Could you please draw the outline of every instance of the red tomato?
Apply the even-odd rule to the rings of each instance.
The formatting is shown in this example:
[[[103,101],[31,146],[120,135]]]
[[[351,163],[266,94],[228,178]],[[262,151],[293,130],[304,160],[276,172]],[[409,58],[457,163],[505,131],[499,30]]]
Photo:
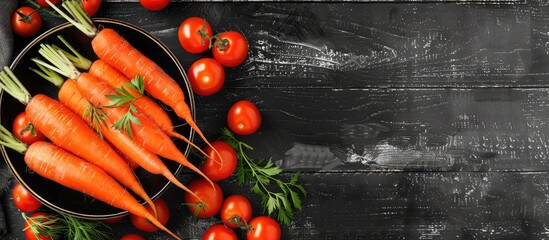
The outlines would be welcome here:
[[[236,240],[238,239],[236,235],[232,229],[228,228],[222,224],[218,224],[211,226],[204,234],[201,240]]]
[[[267,216],[259,216],[252,219],[248,224],[252,228],[246,232],[247,240],[279,240],[281,236],[281,229],[279,224],[273,219]]]
[[[213,32],[209,23],[205,19],[198,17],[191,17],[184,20],[180,25],[178,31],[178,38],[181,45],[187,52],[195,54],[204,52],[209,49],[210,45],[209,41],[213,35]]]
[[[224,66],[229,67],[235,67],[239,65],[244,62],[247,57],[248,53],[248,42],[241,33],[234,31],[229,31],[219,34],[219,39],[214,42],[214,46],[212,52],[214,57],[218,62]]]
[[[242,100],[237,102],[229,109],[227,117],[228,126],[234,133],[242,135],[250,135],[254,133],[258,130],[261,125],[262,118],[259,110],[256,105],[251,102],[247,100]]]
[[[210,180],[214,181],[218,181],[223,180],[227,178],[233,173],[237,166],[238,160],[235,150],[227,143],[222,141],[215,141],[210,144],[214,147],[207,146],[204,150],[208,156],[204,163],[200,164],[200,169]],[[218,156],[213,149],[217,150],[219,154]],[[221,159],[218,157],[221,156]]]
[[[31,216],[26,222],[24,226],[24,233],[27,239],[28,240],[53,240],[53,238],[49,236],[45,236],[40,234],[35,235],[32,229],[38,229],[42,228],[38,225],[41,223],[47,222],[48,220],[47,218],[51,217],[51,215],[43,212],[38,212],[31,215]]]
[[[252,213],[252,206],[249,200],[245,196],[241,195],[231,195],[225,199],[222,205],[220,212],[220,217],[225,225],[231,228],[238,228],[242,226],[245,226],[247,222],[251,219]]]
[[[122,240],[146,240],[145,238],[137,234],[128,234],[123,236],[119,239]]]
[[[14,188],[12,193],[14,202],[16,207],[20,210],[24,212],[32,212],[36,210],[43,205],[42,204],[41,202],[40,202],[33,196],[31,194],[22,184],[18,183],[17,183]]]
[[[157,198],[154,202],[156,207],[157,213],[157,219],[163,226],[167,223],[170,217],[169,207],[165,201],[161,198]],[[133,226],[141,231],[152,232],[158,231],[159,229],[144,218],[133,214],[130,215],[130,220]],[[145,208],[152,214],[152,210],[149,204]]]
[[[208,218],[212,217],[218,213],[220,209],[223,200],[223,196],[222,191],[218,184],[214,183],[214,187],[206,180],[202,178],[193,180],[187,187],[192,192],[196,195],[199,199],[187,192],[184,193],[184,200],[188,208],[191,213],[196,213],[196,217],[201,218]]]
[[[102,0],[81,0],[83,4],[82,6],[86,12],[90,17],[96,14],[96,13],[100,7]]]
[[[14,120],[12,127],[12,132],[15,137],[21,141],[27,144],[33,143],[37,141],[41,141],[45,139],[45,136],[40,132],[34,128],[30,121],[27,117],[26,112],[22,112],[18,114]]]
[[[189,68],[187,73],[193,92],[199,95],[203,96],[207,96],[212,95],[218,92],[222,87],[224,83],[225,77],[225,73],[223,67],[215,60],[211,58],[202,58],[193,63]]]
[[[170,0],[140,0],[141,5],[145,8],[152,11],[158,11],[164,9],[170,2]]]
[[[12,31],[19,36],[24,37],[28,37],[33,36],[38,33],[40,29],[42,24],[42,20],[40,14],[34,9],[30,7],[26,6],[22,6],[15,11],[12,15],[11,21]]]
[[[36,2],[40,5],[44,7],[50,7],[50,5],[45,1],[47,0],[36,0]],[[51,3],[55,5],[59,3],[62,0],[50,0]]]

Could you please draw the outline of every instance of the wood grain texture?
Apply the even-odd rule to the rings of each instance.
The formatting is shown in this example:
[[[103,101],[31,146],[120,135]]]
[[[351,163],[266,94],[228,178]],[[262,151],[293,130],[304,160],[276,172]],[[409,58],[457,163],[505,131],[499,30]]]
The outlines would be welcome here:
[[[245,98],[255,102],[261,111],[264,120],[260,135],[249,137],[247,141],[254,142],[258,152],[267,153],[289,170],[317,169],[390,170],[441,171],[544,171],[548,169],[547,156],[547,138],[549,113],[546,109],[549,88],[498,88],[452,89],[322,89],[292,88],[288,89],[228,89],[219,93],[219,97],[196,97],[196,103],[200,107],[197,111],[198,123],[212,128],[207,128],[207,134],[213,137],[225,123],[225,112],[218,109],[227,109],[236,101]]]
[[[547,199],[549,195],[548,161],[549,75],[549,3],[537,0],[512,4],[462,4],[435,1],[412,3],[406,1],[375,3],[340,2],[336,3],[281,3],[271,2],[233,3],[173,2],[160,13],[144,10],[136,1],[106,0],[98,13],[97,17],[111,17],[132,23],[152,33],[171,49],[185,67],[210,54],[192,55],[182,50],[177,39],[177,28],[182,20],[191,16],[204,16],[217,32],[233,29],[243,32],[250,44],[249,58],[242,66],[226,70],[226,84],[220,93],[209,97],[196,97],[198,123],[209,138],[216,138],[226,121],[225,113],[232,103],[244,98],[255,102],[262,111],[263,125],[256,135],[240,138],[256,148],[251,154],[254,158],[271,158],[285,170],[283,177],[288,178],[296,171],[304,172],[300,180],[310,193],[290,226],[283,226],[283,239],[336,239],[340,240],[371,239],[548,239],[549,221]],[[181,191],[171,187],[164,197],[174,209],[168,226],[187,239],[199,239],[204,231],[219,219],[195,220],[181,204]],[[8,195],[3,197],[11,232],[4,239],[24,239],[17,230],[22,222]],[[225,194],[249,193],[249,186],[237,186],[232,179],[221,183]],[[112,227],[117,236],[134,231],[127,219]],[[46,18],[43,30],[61,23],[58,19]],[[255,196],[248,194],[258,215],[261,201]],[[164,233],[145,234],[150,239],[168,239]],[[186,173],[178,176],[184,183],[196,176]],[[30,39],[19,39],[16,49],[21,50]]]
[[[485,173],[457,172],[405,172],[401,173],[304,173],[300,180],[308,190],[308,196],[303,203],[303,211],[297,212],[292,224],[283,228],[283,239],[313,240],[318,239],[462,239],[543,239],[547,237],[547,224],[549,220],[547,201],[549,179],[546,173],[490,172]],[[185,239],[198,240],[208,227],[219,222],[219,218],[199,219],[192,217],[186,207],[181,204],[182,192],[171,187],[164,195],[173,213],[167,226]],[[241,194],[248,190],[248,186],[236,186],[234,180],[220,182],[224,195]],[[128,219],[112,225],[115,238],[127,233],[134,232]],[[8,205],[9,221],[14,232],[24,223],[13,205]],[[164,232],[150,233],[139,232],[148,239],[163,240],[171,239]],[[254,210],[260,208],[259,200],[250,194]],[[182,175],[181,180],[186,183],[195,176]],[[12,239],[25,239],[14,234]],[[239,231],[240,239],[245,239]],[[284,179],[290,177],[284,173]],[[260,214],[259,210],[253,214]]]
[[[532,36],[537,31],[533,26],[531,13],[539,9],[530,5],[459,5],[442,3],[424,4],[361,4],[355,3],[333,4],[313,4],[296,3],[284,4],[264,3],[172,4],[160,13],[147,11],[139,6],[131,7],[117,7],[114,2],[111,7],[103,8],[100,13],[134,23],[150,31],[161,39],[179,56],[185,65],[189,65],[200,56],[187,54],[179,45],[176,35],[179,24],[184,18],[195,15],[205,17],[217,31],[236,29],[244,33],[251,44],[249,59],[237,73],[229,71],[227,87],[281,87],[350,88],[467,87],[471,86],[494,87],[517,86],[533,87],[545,84],[547,76],[541,69],[543,64],[534,64],[548,61],[545,49],[532,44]],[[147,16],[135,19],[135,15]]]

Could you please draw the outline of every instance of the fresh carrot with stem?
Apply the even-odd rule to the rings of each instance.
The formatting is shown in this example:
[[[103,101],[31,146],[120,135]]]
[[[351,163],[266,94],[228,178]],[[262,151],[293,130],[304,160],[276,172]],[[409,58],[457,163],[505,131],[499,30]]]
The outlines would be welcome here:
[[[100,123],[94,126],[100,128],[99,130],[105,138],[124,155],[147,171],[153,174],[160,174],[167,178],[171,182],[183,190],[195,195],[173,175],[159,157],[136,143],[127,135],[111,127],[112,124],[108,118],[104,118],[104,123]],[[85,120],[89,124],[93,124],[92,121],[94,121],[93,115],[88,114],[91,108],[93,108],[89,102],[82,96],[78,90],[76,81],[72,79],[67,79],[61,88],[58,94],[59,100],[74,112]]]
[[[105,83],[93,76],[87,73],[80,73],[76,68],[60,51],[56,50],[50,45],[42,44],[39,52],[50,64],[37,59],[32,59],[36,63],[55,71],[64,76],[76,80],[77,89],[87,101],[97,108],[101,108],[106,114],[105,117],[115,124],[122,122],[118,128],[125,132],[138,143],[150,152],[157,154],[165,158],[175,161],[197,173],[203,177],[214,186],[212,181],[207,176],[191,163],[187,159],[179,150],[170,138],[155,124],[151,120],[135,109],[131,109],[131,106],[101,107],[102,106],[110,106],[113,101],[106,96],[115,94],[114,90]]]
[[[108,204],[131,213],[145,218],[158,228],[161,229],[177,239],[181,239],[160,223],[155,217],[115,180],[102,169],[74,155],[60,147],[45,141],[38,141],[28,146],[17,139],[4,127],[0,124],[0,145],[8,147],[24,155],[24,160],[28,168],[41,176],[66,187],[83,193]]]
[[[100,59],[96,60],[92,62],[81,54],[66,41],[62,36],[57,36],[68,49],[68,51],[53,45],[54,50],[61,50],[66,57],[72,62],[74,66],[80,69],[88,71],[88,73],[98,78],[112,87],[120,90],[116,91],[123,96],[112,96],[114,97],[123,98],[127,101],[132,101],[132,102],[138,110],[148,117],[168,135],[182,140],[189,144],[205,156],[208,156],[204,151],[182,135],[176,132],[171,120],[167,113],[152,99],[136,89],[135,84],[123,74],[111,65]]]
[[[43,94],[38,94],[31,98],[31,95],[8,67],[4,67],[4,71],[0,71],[0,87],[26,106],[26,112],[29,119],[34,126],[55,144],[92,163],[100,167],[112,176],[130,189],[150,204],[156,217],[156,209],[154,204],[137,179],[133,172],[122,158],[106,143],[81,119],[61,103]]]
[[[123,73],[129,78],[132,79],[138,75],[142,76],[145,82],[145,89],[149,94],[172,108],[178,116],[187,122],[198,134],[205,142],[221,158],[218,151],[212,146],[195,122],[189,107],[185,101],[185,97],[183,91],[173,78],[172,78],[159,66],[136,49],[113,29],[107,28],[102,28],[99,32],[91,20],[76,0],[63,1],[62,5],[72,17],[69,16],[50,2],[46,0],[50,6],[68,21],[85,34],[93,38],[92,43],[92,47],[95,53],[102,59]]]

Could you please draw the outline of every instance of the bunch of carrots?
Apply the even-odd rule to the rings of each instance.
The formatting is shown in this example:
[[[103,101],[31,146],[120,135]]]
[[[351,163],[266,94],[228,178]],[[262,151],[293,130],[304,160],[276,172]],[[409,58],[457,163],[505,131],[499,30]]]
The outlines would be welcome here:
[[[23,154],[27,165],[33,172],[67,187],[84,193],[106,203],[146,219],[175,238],[180,239],[157,220],[155,206],[124,159],[130,160],[153,174],[160,174],[182,189],[194,195],[190,190],[177,180],[164,164],[160,157],[174,161],[189,168],[202,176],[213,186],[213,182],[189,161],[173,142],[170,137],[182,139],[201,151],[190,141],[176,132],[169,117],[159,105],[146,94],[150,95],[173,109],[207,144],[211,146],[194,121],[190,108],[186,103],[184,93],[177,83],[156,64],[138,51],[112,29],[104,28],[98,31],[77,1],[69,0],[61,4],[68,14],[51,4],[52,8],[86,34],[93,37],[92,44],[93,50],[100,59],[92,63],[61,38],[67,49],[42,44],[39,52],[43,59],[33,58],[42,71],[34,70],[60,88],[57,100],[41,94],[31,96],[14,74],[6,66],[0,74],[0,87],[26,106],[25,111],[34,128],[44,134],[51,142],[41,141],[26,145],[4,131],[0,143]],[[148,212],[125,188],[132,191],[151,206],[152,212]]]

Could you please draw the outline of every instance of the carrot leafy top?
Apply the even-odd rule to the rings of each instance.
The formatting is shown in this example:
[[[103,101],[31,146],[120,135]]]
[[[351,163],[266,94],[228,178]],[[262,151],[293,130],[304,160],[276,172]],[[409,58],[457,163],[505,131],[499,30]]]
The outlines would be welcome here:
[[[27,149],[27,145],[19,140],[8,130],[4,127],[5,126],[0,125],[0,145],[10,148],[20,153],[24,153]]]
[[[44,68],[58,73],[66,77],[71,78],[77,81],[81,74],[75,64],[79,64],[80,68],[88,69],[91,64],[91,62],[78,53],[73,47],[60,36],[58,37],[66,46],[72,54],[54,45],[44,44],[40,45],[39,53],[47,62],[37,58],[32,59],[35,63]],[[127,113],[113,124],[115,129],[119,130],[133,138],[133,134],[131,130],[131,124],[141,124],[135,116],[137,110],[133,104],[137,97],[127,98],[132,94],[123,94],[127,91],[123,88],[115,88],[116,95],[108,96],[112,101],[111,104],[102,107],[128,107]],[[105,124],[106,114],[102,111],[101,107],[92,107],[87,109],[85,117],[90,118],[91,126],[100,134],[100,124]],[[140,78],[125,86],[135,90],[142,94],[144,93],[144,83]],[[43,75],[50,75],[46,73]]]
[[[81,7],[79,2],[75,0],[69,0],[65,1],[60,5],[68,12],[66,13],[64,12],[48,0],[45,1],[60,15],[72,24],[86,35],[92,37],[96,35],[97,29],[83,8]]]
[[[2,89],[22,103],[26,105],[30,101],[31,97],[30,93],[28,91],[18,79],[12,71],[5,65],[4,71],[0,71],[0,88]]]

